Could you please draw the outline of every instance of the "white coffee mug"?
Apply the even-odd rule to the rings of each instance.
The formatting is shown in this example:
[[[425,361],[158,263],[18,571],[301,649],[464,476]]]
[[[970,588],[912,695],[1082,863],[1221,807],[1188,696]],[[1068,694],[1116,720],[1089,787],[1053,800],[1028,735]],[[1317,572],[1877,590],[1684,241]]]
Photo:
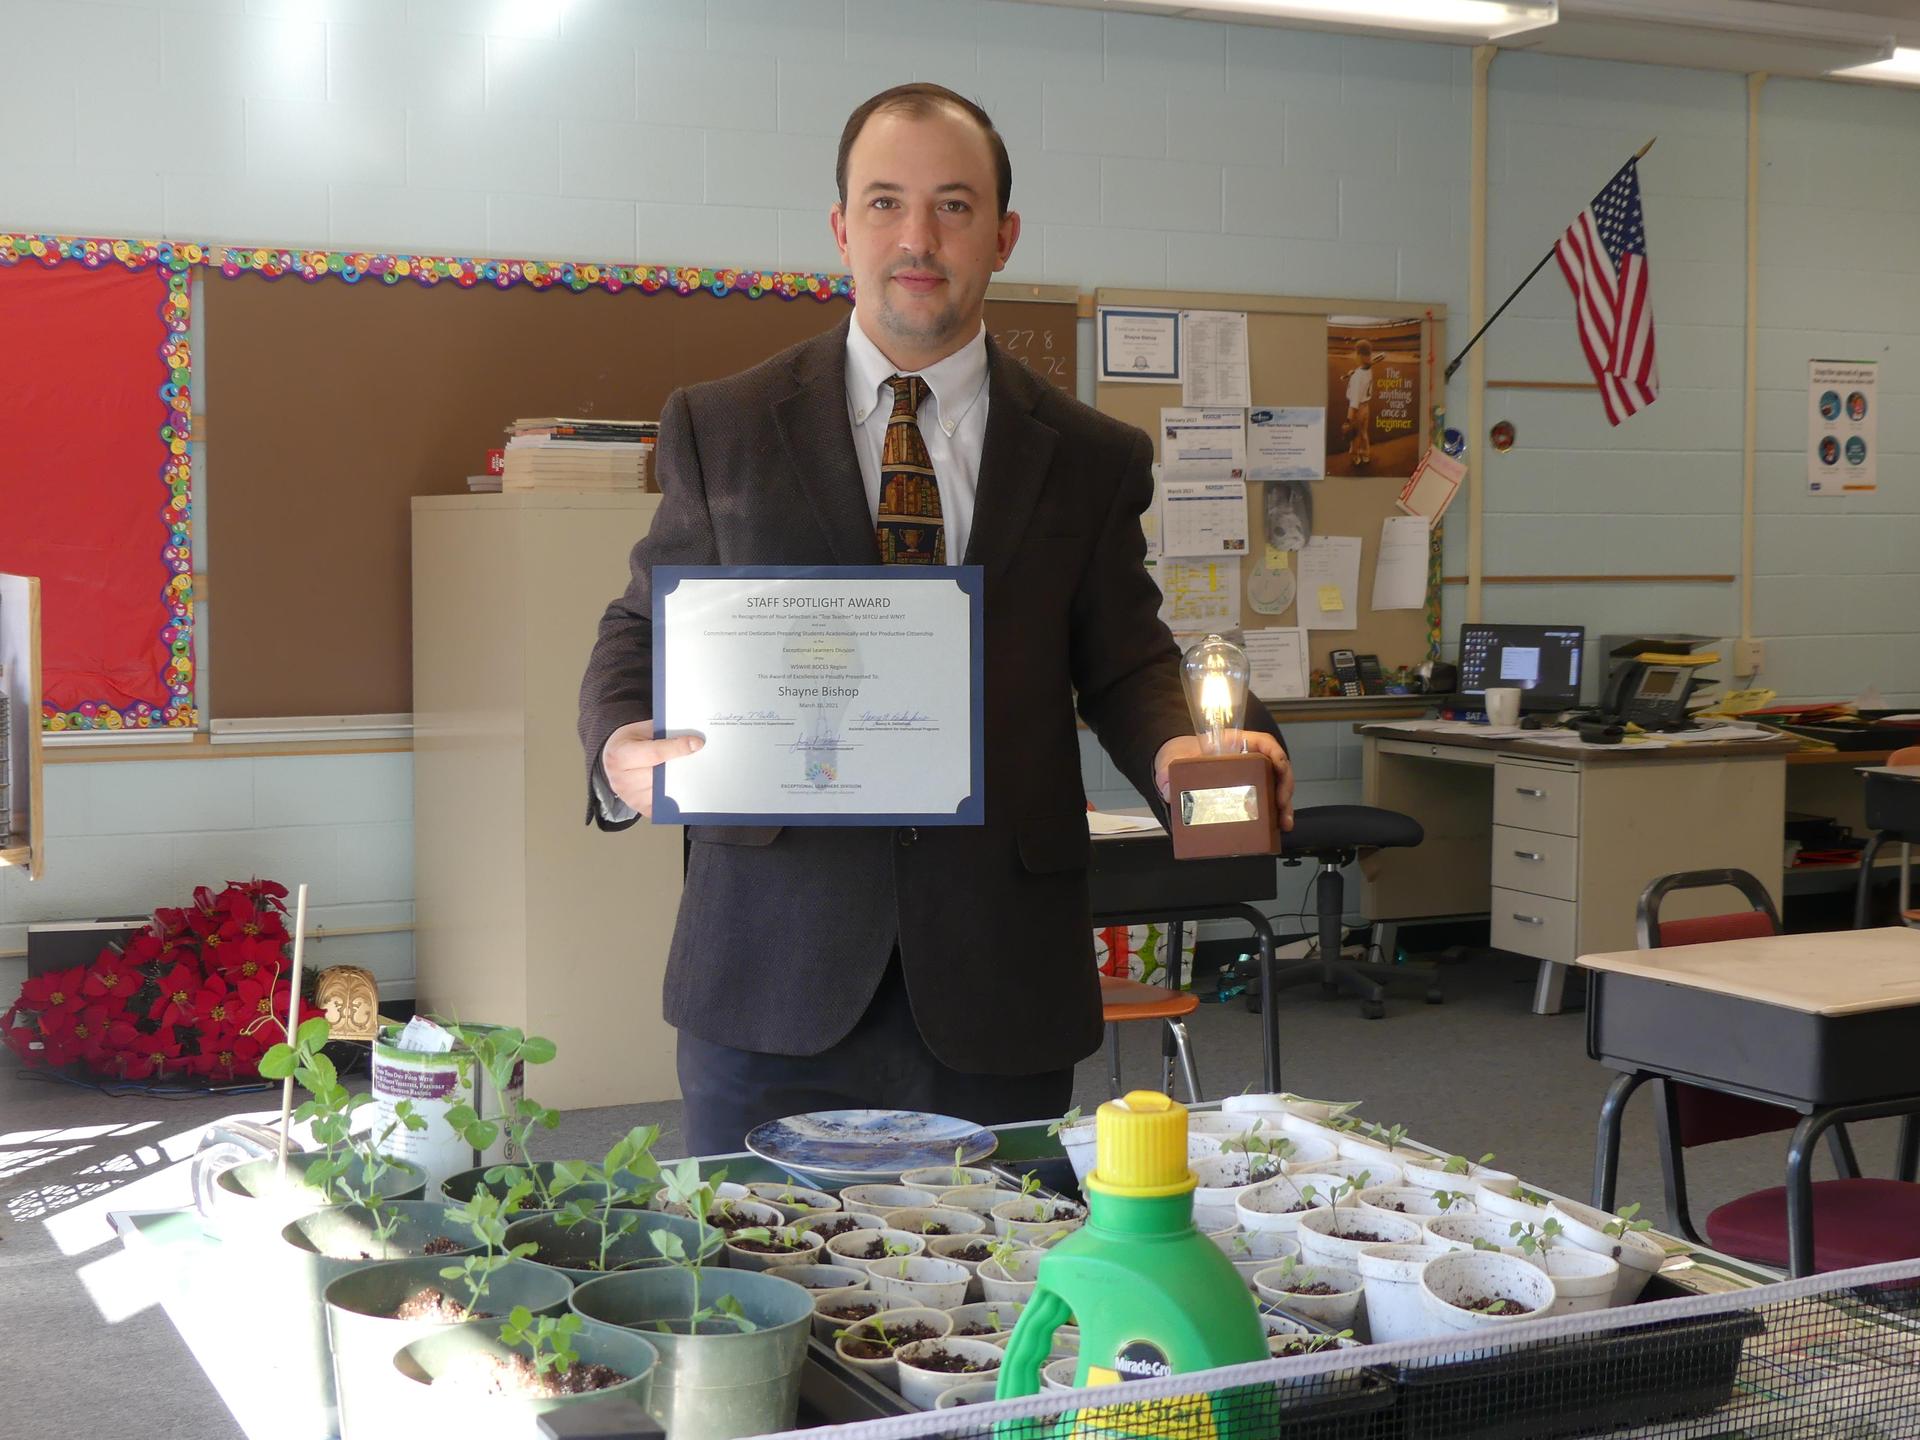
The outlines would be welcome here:
[[[1490,724],[1497,727],[1512,727],[1519,722],[1523,690],[1516,687],[1488,687],[1484,693],[1485,708]]]

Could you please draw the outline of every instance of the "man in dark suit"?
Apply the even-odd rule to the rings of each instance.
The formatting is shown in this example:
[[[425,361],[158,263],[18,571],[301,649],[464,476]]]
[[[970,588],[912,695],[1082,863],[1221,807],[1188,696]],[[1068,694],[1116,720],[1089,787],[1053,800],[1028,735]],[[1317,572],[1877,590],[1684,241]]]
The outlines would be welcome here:
[[[653,768],[699,749],[698,736],[653,736],[651,578],[654,565],[976,564],[984,568],[985,820],[979,827],[691,826],[686,881],[665,980],[665,1017],[678,1028],[685,1140],[693,1154],[735,1149],[752,1124],[808,1109],[877,1105],[942,1111],[989,1123],[1056,1114],[1070,1102],[1073,1063],[1098,1047],[1102,1031],[1085,880],[1089,849],[1073,707],[1142,794],[1163,793],[1168,761],[1198,751],[1171,635],[1158,617],[1159,592],[1145,569],[1140,516],[1152,497],[1150,439],[1043,383],[985,336],[984,292],[1019,238],[1006,148],[980,108],[942,87],[917,83],[879,94],[854,112],[841,139],[831,224],[858,291],[853,321],[736,376],[675,393],[663,414],[656,461],[663,499],[650,533],[633,550],[630,588],[606,610],[582,687],[579,729],[589,766],[589,817],[611,830],[651,813]],[[1291,771],[1276,736],[1248,731],[1248,746],[1269,756],[1284,823],[1290,824]]]

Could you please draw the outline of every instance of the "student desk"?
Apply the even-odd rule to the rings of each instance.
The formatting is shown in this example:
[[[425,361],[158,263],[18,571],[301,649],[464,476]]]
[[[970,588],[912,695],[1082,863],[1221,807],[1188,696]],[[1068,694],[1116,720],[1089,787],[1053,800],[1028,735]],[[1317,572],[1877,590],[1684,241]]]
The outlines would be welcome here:
[[[1364,740],[1363,803],[1404,812],[1422,824],[1427,838],[1418,848],[1377,852],[1363,861],[1370,915],[1379,920],[1490,914],[1493,946],[1541,960],[1533,1007],[1541,1015],[1560,1011],[1567,967],[1582,954],[1632,946],[1636,900],[1649,881],[1671,872],[1735,866],[1757,875],[1779,903],[1783,858],[1785,757],[1798,743],[1790,739],[1700,742],[1653,750],[1634,746],[1568,746],[1524,734],[1507,737],[1416,730],[1386,723],[1356,726]],[[1674,917],[1712,912],[1715,896],[1675,896]]]
[[[1658,949],[1582,955],[1578,962],[1595,973],[1588,1006],[1588,1053],[1619,1073],[1602,1105],[1596,1151],[1595,1204],[1611,1211],[1618,1166],[1621,1112],[1634,1089],[1648,1079],[1666,1078],[1783,1105],[1801,1114],[1787,1153],[1786,1188],[1791,1275],[1810,1274],[1814,1258],[1811,1161],[1821,1135],[1837,1123],[1904,1115],[1897,1166],[1900,1179],[1912,1180],[1920,1144],[1913,1117],[1920,1112],[1920,1073],[1911,1060],[1920,1037],[1920,931],[1894,928],[1774,936]]]

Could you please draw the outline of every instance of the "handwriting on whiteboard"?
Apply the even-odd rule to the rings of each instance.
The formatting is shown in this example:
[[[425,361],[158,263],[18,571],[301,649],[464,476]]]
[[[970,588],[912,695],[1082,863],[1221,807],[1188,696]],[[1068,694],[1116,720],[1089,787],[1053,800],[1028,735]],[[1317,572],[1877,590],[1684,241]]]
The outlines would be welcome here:
[[[1006,352],[1018,359],[1047,381],[1070,392],[1075,388],[1076,378],[1073,359],[1057,342],[1052,328],[1010,327],[993,331],[993,337]]]

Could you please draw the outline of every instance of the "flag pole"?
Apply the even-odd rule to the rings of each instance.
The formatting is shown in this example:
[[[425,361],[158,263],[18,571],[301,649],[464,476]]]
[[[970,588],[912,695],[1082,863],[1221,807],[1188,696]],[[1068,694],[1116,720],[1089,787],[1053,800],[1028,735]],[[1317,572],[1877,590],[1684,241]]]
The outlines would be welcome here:
[[[1516,287],[1450,362],[1444,371],[1443,383],[1450,380],[1467,355],[1517,297],[1555,255],[1556,251],[1551,248]],[[1635,153],[1629,163],[1636,163],[1649,152],[1657,140],[1657,136],[1651,139]]]

